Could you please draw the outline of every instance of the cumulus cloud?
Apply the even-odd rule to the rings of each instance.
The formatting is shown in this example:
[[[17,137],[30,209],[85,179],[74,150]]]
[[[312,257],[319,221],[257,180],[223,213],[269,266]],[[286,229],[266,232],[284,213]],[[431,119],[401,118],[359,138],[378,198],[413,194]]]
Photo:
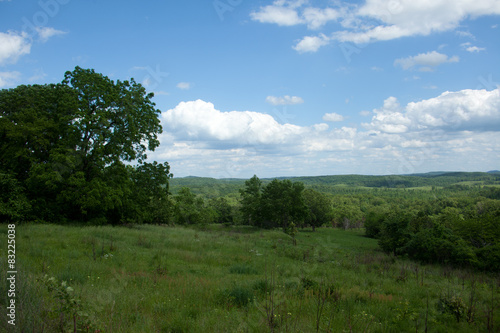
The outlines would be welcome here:
[[[412,69],[418,66],[420,71],[432,71],[433,68],[445,63],[452,63],[459,62],[459,57],[457,56],[448,57],[447,55],[440,53],[436,51],[424,53],[414,56],[409,56],[411,57],[396,59],[393,65],[402,67],[405,70]]]
[[[213,104],[202,100],[195,100],[197,101],[182,102],[173,109],[168,110],[161,115],[166,128],[185,140],[195,140],[222,141],[229,142],[233,144],[280,144],[291,143],[298,136],[304,133],[305,129],[301,127],[290,124],[279,124],[272,116],[261,113],[249,111],[237,111],[223,112],[216,110]]]
[[[437,97],[417,102],[410,102],[403,108],[395,97],[391,97],[385,100],[382,108],[373,110],[374,114],[371,123],[363,124],[365,128],[387,133],[402,133],[436,129],[450,131],[488,131],[500,129],[500,88],[491,91],[467,89],[455,92],[445,92]]]
[[[413,125],[416,129],[429,128],[439,128],[450,131],[487,131],[500,129],[500,88],[490,91],[484,90],[476,90],[468,89],[455,92],[444,92],[440,96],[418,102],[412,102],[407,105],[406,110],[408,119],[411,119]]]
[[[302,97],[285,95],[285,96],[280,97],[272,96],[267,96],[266,98],[266,102],[273,105],[288,105],[301,104],[305,101],[301,98]]]
[[[340,122],[344,120],[344,118],[342,115],[335,113],[326,113],[323,117],[322,119],[325,121],[334,122]]]
[[[330,40],[326,35],[322,34],[318,35],[320,36],[306,36],[299,41],[294,47],[292,48],[300,53],[311,52],[315,52],[321,47],[325,45],[329,44]]]
[[[395,134],[396,133],[404,133],[408,131],[411,121],[403,114],[402,109],[396,97],[390,97],[385,100],[382,108],[373,110],[374,115],[370,124],[364,124],[365,127],[369,129],[374,129],[382,132]]]
[[[5,33],[0,32],[0,66],[9,63],[16,63],[19,57],[26,54],[29,54],[31,49],[31,43],[27,34],[25,33],[19,33],[11,31]]]

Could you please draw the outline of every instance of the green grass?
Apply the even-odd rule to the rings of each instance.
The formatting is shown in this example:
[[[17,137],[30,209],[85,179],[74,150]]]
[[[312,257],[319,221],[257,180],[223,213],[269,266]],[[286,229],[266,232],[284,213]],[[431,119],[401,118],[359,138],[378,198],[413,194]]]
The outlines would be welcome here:
[[[500,323],[499,279],[493,276],[438,266],[423,266],[378,252],[376,240],[363,237],[363,232],[323,228],[314,232],[302,231],[297,234],[297,246],[293,245],[291,238],[280,231],[261,230],[249,227],[225,227],[212,225],[200,228],[152,226],[118,227],[85,227],[50,225],[21,225],[16,228],[18,324],[13,331],[2,314],[0,331],[27,332],[55,332],[73,329],[72,310],[67,310],[65,316],[60,316],[63,300],[39,280],[45,275],[56,278],[58,285],[64,281],[75,290],[70,295],[78,299],[80,314],[86,315],[86,321],[102,332],[303,332],[391,332],[424,331],[426,324],[429,332],[488,332],[488,320],[493,321],[490,331],[498,331]],[[0,277],[5,282],[6,225],[0,227]],[[5,283],[0,284],[1,314],[6,313],[7,287]],[[459,323],[451,310],[454,305],[459,314]],[[471,322],[467,323],[467,310],[471,310]]]

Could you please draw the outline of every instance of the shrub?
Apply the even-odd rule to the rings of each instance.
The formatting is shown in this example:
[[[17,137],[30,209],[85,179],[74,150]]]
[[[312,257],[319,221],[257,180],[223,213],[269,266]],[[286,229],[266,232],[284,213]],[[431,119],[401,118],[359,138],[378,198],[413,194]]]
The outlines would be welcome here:
[[[442,314],[450,314],[454,316],[458,322],[467,315],[467,307],[465,303],[461,297],[455,296],[442,296],[438,303],[438,308]]]
[[[218,297],[219,303],[224,305],[231,306],[244,307],[248,305],[253,299],[254,295],[250,288],[242,286],[234,286],[224,290],[220,292]]]

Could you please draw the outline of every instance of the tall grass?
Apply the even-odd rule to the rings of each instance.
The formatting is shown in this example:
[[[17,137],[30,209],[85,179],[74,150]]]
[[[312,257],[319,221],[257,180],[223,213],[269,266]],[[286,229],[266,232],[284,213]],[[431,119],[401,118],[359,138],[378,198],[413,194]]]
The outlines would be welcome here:
[[[376,241],[362,236],[362,232],[323,228],[313,232],[298,232],[296,247],[289,236],[279,231],[265,231],[248,227],[206,226],[202,229],[157,226],[111,227],[84,227],[34,224],[17,226],[18,300],[18,324],[13,331],[2,314],[0,330],[20,332],[58,331],[64,319],[67,330],[74,328],[69,316],[54,318],[54,314],[61,306],[61,300],[40,281],[43,276],[54,277],[59,285],[64,281],[74,289],[73,294],[83,315],[75,319],[87,323],[90,331],[115,332],[399,332],[499,331],[500,323],[499,280],[497,276],[437,266],[426,266],[385,255],[377,250]],[[6,264],[2,258],[0,293],[1,314],[5,312],[7,298],[4,268]],[[1,225],[0,254],[5,259],[7,238]]]

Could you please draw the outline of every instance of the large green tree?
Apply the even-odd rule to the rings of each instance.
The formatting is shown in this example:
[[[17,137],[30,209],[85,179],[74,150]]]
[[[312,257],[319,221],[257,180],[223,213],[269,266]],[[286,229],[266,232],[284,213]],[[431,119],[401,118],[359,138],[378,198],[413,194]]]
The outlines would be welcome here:
[[[67,71],[61,84],[22,86],[12,89],[0,91],[0,173],[5,175],[3,179],[16,179],[15,192],[21,190],[26,194],[33,212],[32,217],[57,222],[67,220],[91,221],[95,223],[118,222],[128,220],[156,221],[152,218],[143,218],[147,210],[138,208],[136,202],[147,203],[149,213],[163,201],[168,192],[169,164],[144,164],[147,149],[154,150],[159,144],[158,135],[162,130],[158,116],[160,112],[150,98],[154,96],[133,80],[115,81],[93,70],[76,67],[72,72]],[[138,161],[139,167],[127,167],[124,162]],[[9,203],[8,207],[17,206]],[[22,200],[23,196],[16,195]]]
[[[76,67],[73,72],[66,72],[63,84],[72,88],[77,99],[78,106],[74,113],[73,126],[78,135],[76,148],[82,159],[82,166],[87,181],[94,177],[94,170],[119,161],[131,161],[137,159],[142,160],[146,158],[146,149],[153,150],[160,144],[157,136],[162,130],[159,118],[160,112],[151,100],[154,95],[146,92],[145,88],[140,84],[135,82],[134,79],[114,82],[107,77],[92,70]]]
[[[307,207],[304,202],[303,196],[304,184],[300,182],[293,182],[287,179],[283,180],[275,179],[264,187],[261,198],[262,212],[262,216],[261,216],[264,226],[276,227],[280,227],[287,233],[291,223],[300,224],[304,220],[307,215]]]

